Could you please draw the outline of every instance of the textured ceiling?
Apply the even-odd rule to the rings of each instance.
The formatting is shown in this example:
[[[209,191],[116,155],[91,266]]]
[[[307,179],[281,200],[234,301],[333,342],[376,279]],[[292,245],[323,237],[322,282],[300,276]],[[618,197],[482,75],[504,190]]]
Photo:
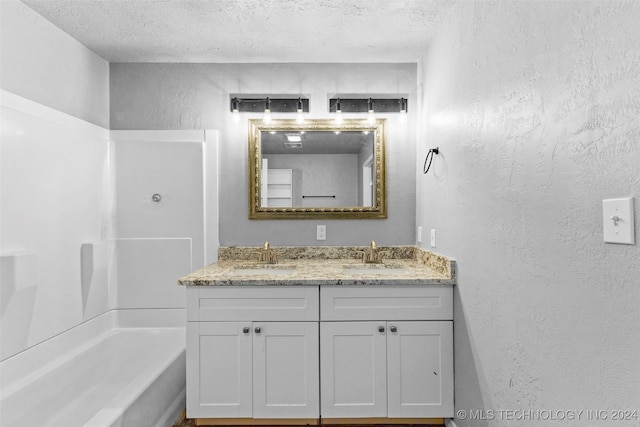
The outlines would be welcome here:
[[[110,62],[216,62],[220,63],[263,62],[415,62],[422,56],[431,37],[453,4],[452,0],[138,0],[22,0],[32,9]]]

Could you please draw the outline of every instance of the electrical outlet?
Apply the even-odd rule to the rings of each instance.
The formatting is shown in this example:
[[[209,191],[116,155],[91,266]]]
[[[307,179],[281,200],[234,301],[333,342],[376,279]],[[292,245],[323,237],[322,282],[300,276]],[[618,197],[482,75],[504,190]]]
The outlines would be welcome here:
[[[422,226],[418,226],[417,231],[417,242],[420,243],[422,242],[422,238],[423,228]]]
[[[435,229],[431,229],[430,234],[430,246],[433,248],[437,247],[436,246],[436,231]]]
[[[317,232],[316,239],[319,240],[326,240],[326,225],[317,225]]]

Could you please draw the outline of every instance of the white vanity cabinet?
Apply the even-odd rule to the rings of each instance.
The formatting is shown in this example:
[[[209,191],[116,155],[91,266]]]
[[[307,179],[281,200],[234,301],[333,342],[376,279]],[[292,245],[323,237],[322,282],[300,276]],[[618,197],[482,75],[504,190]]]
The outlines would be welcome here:
[[[187,288],[187,417],[192,418],[283,418],[315,419],[319,418],[319,371],[318,326],[319,314],[318,287],[214,287],[192,286]]]
[[[274,423],[277,419],[317,426],[320,416],[327,424],[348,422],[383,423],[389,418],[419,421],[425,419],[453,417],[453,290],[451,286],[359,285],[355,286],[187,286],[187,418],[216,419],[215,424],[237,425]]]
[[[328,422],[337,418],[440,418],[453,417],[453,351],[452,288],[448,286],[411,287],[407,286],[353,286],[349,287],[325,287],[321,289],[320,359],[321,367],[321,414]]]

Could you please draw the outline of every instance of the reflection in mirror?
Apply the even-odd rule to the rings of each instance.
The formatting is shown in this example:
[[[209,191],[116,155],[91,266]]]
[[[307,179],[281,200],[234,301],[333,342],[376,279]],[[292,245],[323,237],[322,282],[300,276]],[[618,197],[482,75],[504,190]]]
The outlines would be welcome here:
[[[301,126],[290,120],[277,120],[267,126],[258,120],[251,120],[249,138],[249,218],[254,219],[333,218],[386,218],[385,169],[385,120],[379,120],[372,126],[361,120],[349,120],[338,126],[331,120],[308,120]]]
[[[374,135],[368,131],[346,131],[338,133],[321,131],[297,132],[277,131],[263,133],[261,142],[262,170],[267,176],[267,181],[262,180],[261,192],[265,194],[261,198],[261,207],[310,207],[371,206],[374,187],[374,172],[373,161]]]

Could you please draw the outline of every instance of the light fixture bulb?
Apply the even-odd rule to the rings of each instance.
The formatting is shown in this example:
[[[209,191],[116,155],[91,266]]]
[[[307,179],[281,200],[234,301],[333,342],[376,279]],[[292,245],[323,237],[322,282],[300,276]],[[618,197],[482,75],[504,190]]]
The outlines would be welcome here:
[[[372,126],[375,125],[376,121],[373,103],[373,101],[371,97],[367,102],[368,108],[368,116],[367,120],[368,124]]]
[[[341,103],[339,98],[337,98],[336,103],[336,109],[335,124],[338,125],[342,125],[343,123],[343,118],[342,114]]]
[[[289,142],[301,142],[302,140],[301,134],[299,133],[289,133],[285,135],[288,141]]]
[[[233,122],[237,124],[238,123],[240,122],[239,105],[239,101],[237,97],[232,99],[232,116]]]
[[[270,111],[269,109],[265,109],[263,115],[263,122],[266,126],[267,125],[271,124],[271,116]]]
[[[405,98],[401,98],[400,101],[400,111],[399,122],[402,124],[406,123],[407,117],[407,101]]]
[[[304,116],[304,107],[303,102],[301,98],[299,98],[297,102],[297,111],[296,122],[299,126],[300,125],[304,124],[305,119]]]
[[[263,124],[267,125],[271,124],[271,117],[270,106],[271,102],[269,97],[266,98],[265,108],[263,116]]]

